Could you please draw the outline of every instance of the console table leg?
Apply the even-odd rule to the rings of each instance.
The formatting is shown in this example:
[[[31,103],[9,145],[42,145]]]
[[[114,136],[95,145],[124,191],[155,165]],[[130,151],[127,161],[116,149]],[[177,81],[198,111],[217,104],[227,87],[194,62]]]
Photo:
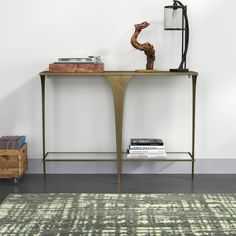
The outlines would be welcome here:
[[[192,161],[192,181],[194,178],[194,161]]]
[[[125,89],[127,82],[133,77],[131,76],[111,75],[107,76],[105,76],[107,80],[110,84],[112,88],[114,99],[115,116],[116,134],[116,142],[117,162],[117,177],[118,183],[119,185],[121,181],[122,163],[122,131],[123,113],[124,95]]]
[[[46,174],[46,168],[45,164],[46,166],[45,160],[46,156],[45,145],[45,78],[46,76],[44,75],[39,76],[41,77],[41,87],[42,103],[42,138],[43,152],[43,156],[42,161],[43,159],[43,173]]]
[[[196,99],[196,87],[197,79],[197,75],[193,75],[192,78],[192,180],[194,177],[194,170],[195,154],[195,115]]]
[[[43,161],[43,172],[45,176],[46,174],[46,163],[44,159]]]

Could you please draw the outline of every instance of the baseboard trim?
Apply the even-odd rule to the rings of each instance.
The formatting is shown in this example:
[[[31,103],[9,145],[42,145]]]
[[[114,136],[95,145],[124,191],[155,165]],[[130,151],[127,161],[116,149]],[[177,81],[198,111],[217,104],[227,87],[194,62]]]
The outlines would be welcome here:
[[[115,163],[99,162],[48,162],[46,165],[47,173],[54,174],[112,174],[116,173],[116,167]],[[191,174],[191,163],[187,162],[157,162],[153,163],[141,162],[135,162],[131,163],[124,163],[122,169],[122,173],[131,174]],[[231,158],[227,159],[213,158],[208,159],[197,159],[195,162],[195,174],[236,174],[236,159]],[[28,168],[27,173],[32,174],[38,174],[43,173],[43,165],[42,160],[38,159],[28,159]]]

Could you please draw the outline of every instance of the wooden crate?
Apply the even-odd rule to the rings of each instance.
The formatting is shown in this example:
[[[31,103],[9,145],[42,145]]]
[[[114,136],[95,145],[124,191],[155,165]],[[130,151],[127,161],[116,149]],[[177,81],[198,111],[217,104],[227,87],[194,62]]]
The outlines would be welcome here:
[[[23,144],[25,145],[19,150],[0,150],[0,178],[13,178],[16,180],[20,179],[24,174],[27,168],[27,144]]]

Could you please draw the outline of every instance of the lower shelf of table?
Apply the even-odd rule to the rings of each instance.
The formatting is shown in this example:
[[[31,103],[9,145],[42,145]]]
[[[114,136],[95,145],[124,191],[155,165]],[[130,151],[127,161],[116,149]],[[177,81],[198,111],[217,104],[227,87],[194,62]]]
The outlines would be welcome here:
[[[43,161],[48,162],[61,162],[65,161],[78,162],[76,161],[85,162],[113,162],[117,161],[115,152],[47,152]],[[167,161],[171,162],[176,161],[184,161],[182,162],[188,161],[192,162],[194,160],[190,152],[167,152],[167,156],[165,157],[151,158],[127,158],[127,154],[126,153],[122,153],[122,161],[128,162],[143,161]]]

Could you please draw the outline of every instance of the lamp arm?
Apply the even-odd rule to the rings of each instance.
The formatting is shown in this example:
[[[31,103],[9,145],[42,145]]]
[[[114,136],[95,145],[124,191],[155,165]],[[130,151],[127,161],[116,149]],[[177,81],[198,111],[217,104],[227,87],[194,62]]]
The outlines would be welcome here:
[[[181,2],[177,0],[172,0],[175,2],[173,3],[179,4],[179,6],[183,9],[183,13],[185,21],[185,48],[182,56],[182,60],[180,64],[179,69],[183,69],[183,66],[186,61],[186,57],[188,49],[189,43],[189,24],[187,14],[187,6],[184,6]]]
[[[179,4],[180,6],[184,8],[185,7],[181,2],[177,0],[173,0],[174,2]]]
[[[189,25],[186,9],[186,8],[185,6],[183,10],[185,21],[185,48],[182,56],[182,60],[180,64],[179,69],[183,69],[183,66],[186,61],[186,57],[188,49],[189,43]]]

